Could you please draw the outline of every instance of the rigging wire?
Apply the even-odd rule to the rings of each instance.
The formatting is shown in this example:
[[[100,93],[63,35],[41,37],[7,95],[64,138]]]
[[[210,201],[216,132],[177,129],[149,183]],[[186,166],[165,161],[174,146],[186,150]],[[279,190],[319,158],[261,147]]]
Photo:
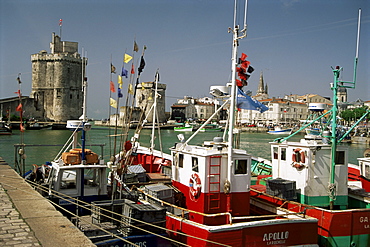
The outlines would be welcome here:
[[[65,200],[82,208],[91,211],[92,209],[86,206],[95,207],[96,206],[81,200],[72,197],[56,191],[49,188],[46,188],[37,183],[27,180],[26,181],[31,184],[34,185],[36,190],[38,189],[45,192],[51,192],[51,194],[61,199]],[[143,225],[148,225],[152,227],[171,232],[203,241],[221,246],[230,246],[224,244],[201,238],[190,235],[172,230],[152,224],[147,222],[132,218],[128,216],[114,212],[104,208],[99,207],[100,210],[122,217],[129,218],[132,220],[142,224]],[[103,215],[110,219],[124,224],[157,236],[163,238],[167,240],[181,245],[189,246],[185,244],[158,234],[152,232],[134,225],[131,225],[127,223],[114,218],[107,215]],[[5,175],[1,175],[2,177],[13,178]],[[152,197],[152,196],[145,193],[148,196]],[[154,199],[160,200],[154,197],[152,198]],[[162,201],[163,204],[167,202]],[[68,211],[69,213],[73,214],[72,212]],[[51,202],[47,197],[46,199]],[[80,205],[82,204],[87,206]],[[76,217],[80,218],[79,216]]]

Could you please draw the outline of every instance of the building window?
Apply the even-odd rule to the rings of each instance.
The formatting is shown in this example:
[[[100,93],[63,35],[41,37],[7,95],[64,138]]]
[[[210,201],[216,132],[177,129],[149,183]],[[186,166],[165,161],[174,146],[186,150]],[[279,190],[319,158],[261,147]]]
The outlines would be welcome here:
[[[70,94],[70,99],[72,99],[72,94]]]

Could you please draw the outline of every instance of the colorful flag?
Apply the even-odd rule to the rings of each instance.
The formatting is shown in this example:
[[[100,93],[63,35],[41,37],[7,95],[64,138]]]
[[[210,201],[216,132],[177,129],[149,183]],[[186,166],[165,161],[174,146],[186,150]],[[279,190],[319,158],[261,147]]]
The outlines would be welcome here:
[[[128,93],[134,95],[133,87],[132,84],[129,84],[128,87]]]
[[[20,131],[23,132],[25,131],[25,128],[21,122],[20,124]]]
[[[145,61],[142,55],[141,58],[140,65],[138,69],[138,74],[140,75],[143,70],[145,66]]]
[[[112,62],[111,65],[111,73],[116,73],[116,69],[115,66],[113,66]]]
[[[21,103],[17,106],[16,111],[17,111],[21,112],[22,110],[22,104]]]
[[[114,84],[111,80],[110,83],[110,91],[114,93],[116,91],[114,85]]]
[[[17,78],[18,83],[21,84],[22,83],[19,76]]]
[[[129,56],[131,55],[125,53],[124,56],[124,62],[127,63],[130,61],[131,61],[132,57],[133,56]]]
[[[19,89],[17,92],[13,92],[19,96],[17,97],[21,97],[21,91]]]
[[[62,26],[62,19],[60,19],[59,22],[59,26]]]
[[[118,80],[119,88],[122,88],[122,82],[123,84],[122,79],[122,78],[119,74],[118,76]]]
[[[122,69],[121,76],[123,77],[124,75],[127,79],[128,77],[128,72],[126,69],[125,70],[123,66]]]
[[[117,108],[117,101],[112,98],[110,98],[110,106],[114,108]]]
[[[243,91],[238,88],[237,98],[236,102],[237,108],[248,110],[256,110],[262,113],[268,110],[269,108],[258,101],[245,94]]]
[[[241,61],[245,61],[245,60],[248,56],[246,54],[242,53],[240,59]]]
[[[135,71],[133,63],[131,69],[131,74],[135,74]]]
[[[118,97],[120,98],[124,97],[123,96],[121,88],[118,88]]]
[[[134,51],[136,52],[140,51],[139,50],[138,46],[135,40],[134,43]]]

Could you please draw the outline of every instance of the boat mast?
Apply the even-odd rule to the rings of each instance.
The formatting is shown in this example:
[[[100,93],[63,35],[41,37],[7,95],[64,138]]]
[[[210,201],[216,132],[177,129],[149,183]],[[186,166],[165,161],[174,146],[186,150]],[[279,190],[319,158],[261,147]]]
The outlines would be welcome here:
[[[82,146],[82,152],[81,156],[82,162],[84,165],[86,163],[85,150],[85,134],[86,130],[85,129],[85,125],[87,121],[86,109],[87,91],[87,79],[85,75],[86,73],[85,64],[86,66],[86,58],[84,55],[84,51],[82,51],[82,76],[83,104],[82,109],[83,107],[83,112],[81,117],[82,123],[82,134],[81,138]]]
[[[154,105],[153,112],[152,125],[151,142],[151,148],[150,146],[151,151],[153,151],[155,144],[154,139],[156,118],[157,106],[157,94],[158,88],[159,74],[157,69],[155,76],[155,79],[154,84],[155,82],[154,100],[153,107]],[[159,121],[158,124],[159,125]],[[159,126],[157,127],[159,128]]]
[[[334,208],[334,204],[336,191],[335,176],[336,154],[337,144],[342,140],[337,138],[337,122],[336,124],[338,112],[337,103],[337,93],[339,87],[350,88],[355,88],[356,78],[357,65],[358,61],[359,39],[360,31],[360,27],[361,9],[359,9],[358,22],[356,49],[356,54],[354,64],[354,71],[353,82],[339,81],[340,71],[344,69],[340,66],[336,66],[336,69],[332,68],[333,73],[334,77],[333,83],[331,89],[333,93],[332,122],[331,137],[330,136],[331,142],[331,168],[330,181],[328,187],[330,203],[330,209],[333,210]]]
[[[234,25],[233,29],[229,28],[229,32],[233,32],[232,53],[232,58],[231,71],[232,75],[231,82],[231,90],[230,92],[231,96],[229,112],[229,118],[228,141],[228,173],[227,177],[228,181],[231,181],[231,177],[233,164],[233,140],[235,117],[236,95],[236,67],[238,63],[237,60],[237,56],[238,40],[246,37],[246,16],[247,10],[248,0],[245,1],[244,27],[240,32],[242,36],[239,36],[239,25],[236,24],[237,8],[237,0],[235,0],[234,11]]]

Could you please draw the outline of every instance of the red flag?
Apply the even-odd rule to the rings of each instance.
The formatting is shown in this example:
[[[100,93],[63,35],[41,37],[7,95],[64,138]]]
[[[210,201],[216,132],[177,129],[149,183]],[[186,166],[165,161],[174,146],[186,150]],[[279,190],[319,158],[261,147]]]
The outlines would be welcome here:
[[[111,80],[110,82],[110,91],[114,93],[115,92],[116,92],[114,85],[114,84]]]
[[[135,74],[134,65],[132,63],[131,74]]]
[[[247,55],[243,53],[242,53],[240,58],[242,61],[246,61],[245,60],[247,57]]]
[[[19,89],[18,91],[13,93],[18,94],[19,98],[21,95],[21,93]]]
[[[244,61],[241,63],[241,67],[245,69],[249,67],[250,63],[249,61]]]
[[[20,111],[18,112],[22,111],[22,104],[21,103],[17,106],[16,111]]]
[[[21,122],[20,124],[20,131],[23,132],[25,131],[25,128]]]
[[[62,26],[62,19],[60,19],[59,22],[59,26]]]

